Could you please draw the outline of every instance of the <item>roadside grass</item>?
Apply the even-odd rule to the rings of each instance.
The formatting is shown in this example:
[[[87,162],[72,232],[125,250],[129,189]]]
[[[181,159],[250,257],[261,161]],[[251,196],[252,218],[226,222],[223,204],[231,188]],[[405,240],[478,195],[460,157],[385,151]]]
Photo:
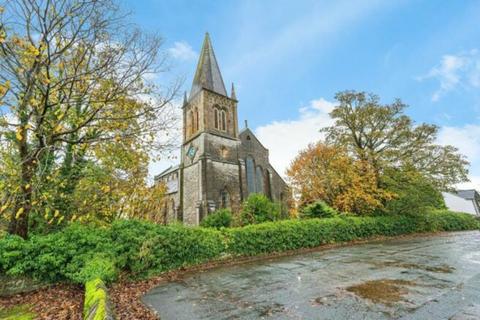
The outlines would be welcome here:
[[[31,311],[29,305],[20,305],[10,308],[4,308],[0,307],[0,319],[5,320],[31,320],[36,319],[36,314]]]

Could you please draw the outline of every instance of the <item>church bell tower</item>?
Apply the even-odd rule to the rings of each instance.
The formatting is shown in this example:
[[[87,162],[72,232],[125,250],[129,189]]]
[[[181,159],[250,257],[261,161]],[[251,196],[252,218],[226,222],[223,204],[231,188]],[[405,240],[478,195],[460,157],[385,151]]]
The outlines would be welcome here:
[[[242,199],[238,153],[239,141],[237,110],[237,101],[233,84],[230,97],[227,93],[208,33],[206,33],[189,96],[185,93],[183,105],[183,140],[181,152],[181,172],[182,178],[181,195],[183,211],[183,219],[186,224],[196,225],[209,213],[221,207],[234,209],[238,208]]]

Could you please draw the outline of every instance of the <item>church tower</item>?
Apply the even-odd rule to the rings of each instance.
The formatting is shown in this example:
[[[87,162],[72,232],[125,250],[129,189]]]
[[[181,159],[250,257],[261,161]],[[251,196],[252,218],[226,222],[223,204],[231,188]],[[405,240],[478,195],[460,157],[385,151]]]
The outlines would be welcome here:
[[[197,67],[189,96],[185,94],[183,106],[183,139],[180,170],[181,178],[180,196],[184,223],[191,225],[198,225],[202,218],[212,211],[223,207],[235,210],[239,208],[242,198],[242,165],[238,155],[240,142],[238,129],[237,108],[237,102],[233,85],[231,95],[228,96],[213,49],[208,32],[204,39]]]

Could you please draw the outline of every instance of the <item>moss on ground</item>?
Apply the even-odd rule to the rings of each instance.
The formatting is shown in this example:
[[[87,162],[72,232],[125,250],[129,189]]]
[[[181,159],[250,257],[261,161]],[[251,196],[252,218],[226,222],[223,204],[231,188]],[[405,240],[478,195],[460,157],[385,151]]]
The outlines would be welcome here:
[[[88,319],[97,320],[102,320],[106,319],[106,313],[107,295],[106,288],[103,281],[99,278],[86,282],[85,289],[86,287],[85,293],[84,314],[84,318]]]
[[[20,305],[10,308],[4,308],[0,307],[0,319],[5,320],[32,320],[36,318],[36,314],[30,310],[30,306],[26,305]]]

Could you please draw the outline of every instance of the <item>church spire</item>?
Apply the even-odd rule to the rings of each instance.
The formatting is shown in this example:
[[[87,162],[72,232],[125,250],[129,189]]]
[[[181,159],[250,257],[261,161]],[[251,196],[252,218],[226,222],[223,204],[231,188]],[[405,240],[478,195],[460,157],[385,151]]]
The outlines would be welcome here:
[[[233,82],[232,81],[231,92],[231,99],[237,100],[234,86]]]
[[[207,89],[225,96],[227,96],[225,87],[215,55],[213,49],[208,32],[205,35],[205,36],[197,67],[193,81],[191,90],[190,94],[190,98],[194,96],[197,93],[203,88]]]

